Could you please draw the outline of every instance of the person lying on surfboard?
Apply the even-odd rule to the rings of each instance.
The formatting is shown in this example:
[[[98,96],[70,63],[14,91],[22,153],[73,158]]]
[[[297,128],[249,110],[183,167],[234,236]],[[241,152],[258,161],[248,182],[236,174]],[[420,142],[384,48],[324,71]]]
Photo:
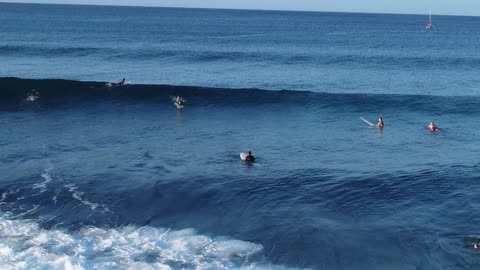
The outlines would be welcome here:
[[[379,121],[376,126],[379,128],[383,128],[384,127],[384,123],[382,117],[381,118],[380,116]]]
[[[428,131],[435,132],[440,131],[440,129],[438,129],[433,121],[429,124],[428,128],[430,130]]]

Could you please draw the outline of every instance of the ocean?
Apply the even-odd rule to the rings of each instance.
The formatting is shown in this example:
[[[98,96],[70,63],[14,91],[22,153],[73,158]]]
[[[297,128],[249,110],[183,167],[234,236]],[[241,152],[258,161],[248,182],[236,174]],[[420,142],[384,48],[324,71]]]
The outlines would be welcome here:
[[[91,6],[0,4],[0,269],[407,269],[479,269],[480,251],[473,246],[479,244],[480,146],[480,71],[480,17],[433,16],[434,30],[424,30],[429,16],[407,15]],[[249,165],[240,161],[239,154],[250,149],[258,162]],[[368,127],[359,117],[375,122],[382,116],[386,128]],[[171,100],[178,95],[187,100],[184,109],[177,109]],[[33,87],[41,94],[33,103],[25,99]],[[431,133],[426,127],[433,120],[442,131]],[[114,85],[123,78],[128,82],[125,86]]]

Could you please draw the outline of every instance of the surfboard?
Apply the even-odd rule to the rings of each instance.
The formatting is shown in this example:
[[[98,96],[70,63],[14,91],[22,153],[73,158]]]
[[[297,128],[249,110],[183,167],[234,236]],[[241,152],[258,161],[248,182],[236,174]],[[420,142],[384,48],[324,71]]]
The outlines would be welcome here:
[[[247,156],[248,156],[248,153],[242,152],[241,151],[240,156],[241,160],[245,161]]]
[[[374,124],[373,124],[361,117],[359,118],[370,126],[374,126]]]
[[[28,97],[27,95],[26,101],[28,101],[32,102],[36,100],[38,98],[36,96],[30,95]]]
[[[179,109],[185,108],[184,107],[184,105],[179,105],[181,104],[174,103],[175,106]]]

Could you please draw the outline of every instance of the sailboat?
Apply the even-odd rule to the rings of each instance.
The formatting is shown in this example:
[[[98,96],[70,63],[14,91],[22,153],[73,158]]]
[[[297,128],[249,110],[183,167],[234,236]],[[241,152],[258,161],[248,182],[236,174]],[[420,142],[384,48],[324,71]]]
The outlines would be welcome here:
[[[430,7],[429,19],[429,23],[424,27],[428,30],[434,29],[433,28],[433,27],[431,15],[431,9]]]

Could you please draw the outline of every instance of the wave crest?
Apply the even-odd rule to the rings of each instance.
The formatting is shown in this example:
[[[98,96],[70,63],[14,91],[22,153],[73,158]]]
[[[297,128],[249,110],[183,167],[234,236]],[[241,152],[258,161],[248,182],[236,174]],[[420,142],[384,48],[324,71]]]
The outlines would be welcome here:
[[[8,109],[18,105],[20,100],[24,100],[31,89],[35,87],[40,93],[39,103],[51,107],[60,104],[70,104],[75,103],[80,105],[86,102],[94,102],[100,100],[151,101],[161,104],[169,104],[172,96],[180,95],[188,99],[190,104],[198,106],[212,105],[229,106],[261,105],[279,103],[291,106],[313,106],[317,108],[356,112],[381,111],[411,111],[415,112],[422,111],[437,114],[467,114],[480,113],[480,97],[456,96],[451,97],[439,96],[405,95],[341,94],[287,90],[276,91],[257,89],[233,89],[211,88],[191,86],[153,85],[131,84],[121,87],[111,83],[99,82],[88,82],[50,79],[46,80],[39,80],[12,78],[0,78],[0,83],[3,89],[0,95],[0,109]]]

